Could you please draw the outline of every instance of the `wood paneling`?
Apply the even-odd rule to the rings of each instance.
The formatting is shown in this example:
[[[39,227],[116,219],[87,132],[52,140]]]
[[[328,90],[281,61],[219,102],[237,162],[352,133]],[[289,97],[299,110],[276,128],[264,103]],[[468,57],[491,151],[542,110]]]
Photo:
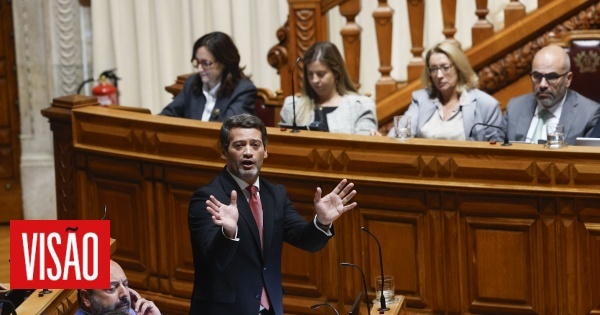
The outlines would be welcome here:
[[[0,206],[0,222],[7,223],[11,220],[23,219],[22,192],[20,166],[21,149],[19,137],[20,133],[20,125],[15,50],[12,3],[6,0],[0,0]]]
[[[290,314],[314,314],[308,306],[326,301],[347,310],[362,286],[360,273],[338,266],[340,262],[354,263],[366,270],[370,299],[374,298],[374,277],[380,274],[377,243],[360,228],[365,227],[380,239],[385,273],[395,276],[396,293],[404,295],[409,313],[490,314],[589,314],[600,310],[600,192],[597,173],[600,168],[600,148],[570,146],[560,150],[548,150],[539,145],[516,144],[507,147],[481,142],[411,139],[401,142],[390,138],[345,135],[304,131],[294,134],[269,127],[268,156],[260,175],[285,186],[299,213],[309,220],[314,216],[312,201],[316,186],[330,192],[341,178],[348,178],[356,184],[358,206],[335,222],[336,235],[322,251],[311,254],[286,246],[283,259],[284,310]],[[157,304],[164,313],[185,314],[188,310],[194,271],[187,224],[187,206],[193,191],[210,181],[223,167],[218,144],[219,124],[119,111],[97,106],[85,106],[69,109],[68,103],[86,103],[82,98],[66,97],[57,100],[43,113],[65,138],[55,138],[55,146],[71,148],[60,152],[57,160],[74,162],[56,165],[56,174],[76,174],[73,184],[66,180],[58,181],[57,194],[70,191],[61,201],[63,205],[73,205],[59,210],[60,218],[98,218],[107,203],[113,236],[120,241],[114,256],[124,268],[133,287]],[[71,154],[70,161],[60,154]]]

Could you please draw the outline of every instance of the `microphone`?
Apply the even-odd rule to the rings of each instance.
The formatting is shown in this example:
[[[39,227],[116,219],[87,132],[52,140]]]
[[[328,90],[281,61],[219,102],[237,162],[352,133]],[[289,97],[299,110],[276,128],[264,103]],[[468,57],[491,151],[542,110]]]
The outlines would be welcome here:
[[[299,132],[296,121],[295,99],[295,94],[294,75],[295,69],[297,65],[301,59],[300,55],[296,60],[291,70],[292,93],[293,116],[292,131],[290,132],[295,133]]]
[[[323,304],[319,304],[313,305],[310,307],[312,311],[313,310],[317,309],[322,306],[327,306],[333,309],[336,315],[340,315],[338,311],[331,305],[327,303],[321,303]]]
[[[373,234],[364,227],[361,227],[362,231],[366,232],[374,238],[379,248],[379,256],[381,272],[382,284],[380,299],[380,305],[381,307],[377,310],[382,311],[386,311],[390,310],[390,309],[386,307],[386,303],[384,295],[383,284],[384,280],[385,280],[383,268],[382,252],[380,244],[378,240],[375,236],[374,234]]]
[[[367,308],[367,314],[371,315],[370,314],[370,312],[371,306],[370,308],[369,301],[367,291],[367,287],[365,275],[363,270],[357,265],[350,263],[343,262],[339,264],[342,266],[351,266],[356,268],[361,272],[363,284],[363,288],[365,299],[366,304]]]
[[[509,143],[507,133],[508,132],[501,127],[493,125],[481,123],[475,123],[471,129],[469,134],[469,138],[471,138],[475,126],[479,125],[487,127],[491,127],[496,128],[500,130],[504,133],[504,138],[502,146],[510,146],[513,144]]]

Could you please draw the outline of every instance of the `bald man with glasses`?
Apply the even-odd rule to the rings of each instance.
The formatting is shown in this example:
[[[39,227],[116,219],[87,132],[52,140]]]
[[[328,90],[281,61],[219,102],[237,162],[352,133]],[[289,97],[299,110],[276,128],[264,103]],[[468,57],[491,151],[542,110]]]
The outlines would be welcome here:
[[[523,141],[536,144],[545,142],[547,138],[546,131],[546,124],[557,123],[564,125],[565,139],[568,144],[574,145],[577,137],[584,137],[590,135],[600,115],[600,105],[576,92],[569,89],[573,75],[570,69],[570,62],[569,57],[563,48],[555,45],[549,45],[538,51],[534,57],[530,75],[534,92],[511,99],[507,105],[503,120],[510,141]]]

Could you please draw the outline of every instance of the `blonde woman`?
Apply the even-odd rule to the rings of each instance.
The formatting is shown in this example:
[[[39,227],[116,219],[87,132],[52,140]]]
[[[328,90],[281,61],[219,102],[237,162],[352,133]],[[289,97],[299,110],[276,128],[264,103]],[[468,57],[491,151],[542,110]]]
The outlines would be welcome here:
[[[321,130],[333,133],[356,134],[370,135],[377,127],[376,111],[374,102],[368,97],[359,95],[347,72],[343,58],[335,45],[329,42],[317,42],[308,49],[304,56],[304,71],[302,95],[295,98],[296,116],[296,122],[297,126],[310,125]],[[293,124],[293,114],[292,95],[285,99],[280,115],[282,124]]]
[[[480,141],[499,140],[503,139],[503,132],[497,128],[483,126],[478,124],[502,126],[502,115],[498,101],[488,94],[476,88],[478,83],[478,78],[470,65],[466,56],[459,48],[452,44],[443,42],[437,45],[426,53],[426,64],[421,79],[425,89],[415,91],[412,95],[412,103],[404,114],[411,117],[411,134],[421,138],[456,140],[475,140]],[[394,133],[393,128],[388,135],[393,137]]]

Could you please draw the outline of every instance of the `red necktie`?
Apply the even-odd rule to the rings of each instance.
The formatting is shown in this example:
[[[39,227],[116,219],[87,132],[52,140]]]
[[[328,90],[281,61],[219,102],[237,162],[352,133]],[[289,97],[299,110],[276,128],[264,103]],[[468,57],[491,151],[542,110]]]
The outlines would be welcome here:
[[[257,186],[251,185],[246,188],[251,194],[249,200],[250,207],[256,223],[259,231],[260,240],[261,246],[261,251],[263,247],[263,215],[261,202],[258,196],[257,192]],[[265,289],[263,286],[261,297],[261,304],[264,308],[268,310],[269,306],[268,300]]]

